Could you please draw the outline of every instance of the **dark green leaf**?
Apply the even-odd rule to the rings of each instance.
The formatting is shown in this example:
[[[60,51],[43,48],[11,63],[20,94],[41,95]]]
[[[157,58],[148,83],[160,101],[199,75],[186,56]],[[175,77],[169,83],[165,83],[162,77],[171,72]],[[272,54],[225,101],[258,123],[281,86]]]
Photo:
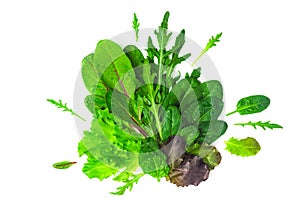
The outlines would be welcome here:
[[[162,127],[163,141],[166,141],[170,136],[175,135],[176,135],[180,126],[181,122],[181,116],[179,111],[177,107],[173,106],[169,106],[166,111],[163,112],[162,117]]]
[[[194,126],[188,126],[183,128],[178,131],[177,135],[183,137],[181,138],[185,139],[185,141],[187,145],[188,146],[189,146],[198,138],[199,134],[198,128]]]
[[[197,101],[190,104],[187,107],[182,113],[183,122],[184,126],[185,126],[199,122],[214,120],[217,120],[222,111],[223,107],[223,102],[215,98],[212,98],[208,97],[203,100],[199,102]]]
[[[261,95],[254,95],[252,96],[246,97],[239,100],[236,107],[237,107],[235,111],[228,113],[227,116],[228,116],[237,112],[239,112],[240,115],[244,115],[257,113],[261,112],[266,109],[269,105],[270,104],[270,100],[268,97]]]
[[[208,97],[214,97],[220,100],[222,100],[223,96],[223,92],[221,83],[219,81],[215,80],[211,80],[200,84],[195,90],[195,92],[197,96],[198,99],[200,100],[204,99]]]
[[[198,139],[197,139],[200,143],[204,142],[210,144],[212,143],[222,136],[226,131],[228,127],[227,123],[223,121],[219,121],[219,120],[217,121],[211,121],[201,122],[199,126],[200,135]]]
[[[145,59],[142,53],[136,46],[132,45],[129,45],[124,48],[124,53],[125,51],[126,55],[129,59],[133,68],[134,68],[135,73],[136,77],[139,81],[143,82],[143,70],[142,66],[144,63]]]

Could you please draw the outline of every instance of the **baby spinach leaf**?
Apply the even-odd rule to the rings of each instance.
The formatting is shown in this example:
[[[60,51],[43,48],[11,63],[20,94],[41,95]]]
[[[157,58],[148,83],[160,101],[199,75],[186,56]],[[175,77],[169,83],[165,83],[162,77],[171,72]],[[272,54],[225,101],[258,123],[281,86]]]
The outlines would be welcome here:
[[[177,107],[173,106],[169,106],[167,110],[163,112],[162,117],[162,127],[163,141],[166,141],[170,136],[175,135],[176,135],[180,126],[181,120],[181,116],[179,111]]]
[[[212,97],[208,97],[203,100],[199,102],[200,115],[200,119],[198,120],[202,121],[217,120],[221,113],[223,109],[224,103],[220,100],[216,98]]]
[[[145,59],[141,51],[134,45],[128,45],[123,49],[126,55],[129,59],[133,68],[136,68],[134,69],[136,77],[139,81],[144,82],[142,75],[143,75],[142,70],[142,65],[144,64],[145,60]],[[140,68],[137,68],[138,67]]]
[[[239,112],[240,115],[244,115],[258,113],[263,111],[264,110],[268,107],[270,103],[270,99],[267,97],[263,95],[254,95],[252,96],[246,97],[239,100],[236,107],[237,107],[235,111],[229,113],[225,116],[228,116],[237,112]]]
[[[198,128],[195,126],[189,126],[179,129],[177,135],[182,137],[185,141],[187,146],[189,146],[198,138],[199,134]]]
[[[129,97],[135,90],[135,77],[134,72],[132,69],[131,62],[125,54],[119,45],[110,40],[101,40],[97,45],[94,55],[93,60],[93,64],[97,70],[96,72],[99,76],[111,89],[115,89]],[[95,71],[92,72],[95,73]]]
[[[95,65],[94,64],[94,53],[92,53],[85,57],[82,61],[82,65],[81,69],[82,77],[84,83],[87,89],[90,93],[94,93],[94,91],[98,83],[101,79]]]
[[[197,101],[197,97],[194,90],[191,85],[189,81],[186,79],[182,79],[173,87],[171,91],[167,96],[163,105],[165,107],[171,106],[175,106],[179,107],[180,105],[180,109],[183,110],[189,105],[194,102]]]
[[[60,162],[58,162],[53,164],[53,167],[57,169],[66,169],[74,165],[75,163],[76,165],[76,162],[64,161]]]
[[[198,98],[200,100],[204,99],[208,97],[214,97],[220,100],[222,100],[223,96],[223,91],[222,86],[220,82],[216,80],[211,80],[200,84],[195,90]]]
[[[225,141],[226,147],[225,149],[229,151],[232,154],[236,154],[234,155],[245,157],[249,156],[253,156],[257,154],[260,150],[261,148],[259,144],[254,138],[250,137],[248,137],[244,139],[239,139],[241,140],[232,137],[227,141]]]
[[[226,131],[228,127],[227,123],[223,121],[218,120],[216,121],[210,121],[200,122],[199,128],[200,134],[199,138],[196,140],[200,143],[204,142],[210,144],[212,143],[222,136]]]

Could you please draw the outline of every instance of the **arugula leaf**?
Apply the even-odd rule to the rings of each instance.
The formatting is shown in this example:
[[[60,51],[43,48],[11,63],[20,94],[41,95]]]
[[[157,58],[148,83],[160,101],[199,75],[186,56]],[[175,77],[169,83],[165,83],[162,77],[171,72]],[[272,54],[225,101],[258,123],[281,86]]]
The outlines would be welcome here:
[[[62,162],[58,162],[53,164],[53,167],[57,169],[66,169],[77,163],[78,162],[63,161]]]
[[[132,177],[134,178],[128,179],[130,178],[126,179],[122,178],[122,181],[126,183],[124,186],[118,187],[116,192],[111,192],[111,194],[118,195],[123,195],[127,189],[128,190],[131,191],[133,187],[134,182],[135,183],[137,184],[139,180],[143,175],[144,177],[144,173],[139,173],[141,174],[133,175],[132,173]],[[118,179],[113,179],[116,180]]]
[[[212,36],[209,40],[206,46],[202,51],[200,54],[193,63],[192,66],[194,66],[197,62],[208,50],[214,46],[216,46],[216,43],[221,41],[218,39],[220,39],[222,35],[222,32],[218,34],[214,37]]]
[[[85,119],[78,114],[76,113],[71,109],[67,107],[67,103],[63,104],[61,99],[58,100],[60,101],[56,101],[52,99],[47,99],[47,101],[51,103],[57,107],[58,108],[64,109],[63,110],[63,112],[68,112],[84,121],[86,121]]]
[[[140,23],[138,21],[138,17],[137,19],[136,13],[134,13],[134,17],[132,22],[132,26],[135,31],[136,41],[138,41],[138,36]]]
[[[247,126],[251,126],[255,128],[256,130],[256,126],[258,126],[265,130],[267,129],[265,128],[268,128],[272,130],[275,128],[284,128],[278,124],[270,123],[270,121],[264,122],[258,121],[260,122],[252,122],[250,121],[246,123],[237,123],[233,125],[237,125],[244,126],[242,127],[249,125]]]
[[[250,137],[245,138],[240,140],[232,137],[227,141],[225,141],[226,147],[225,149],[229,151],[232,154],[236,154],[234,155],[245,157],[249,156],[253,156],[257,154],[260,150],[261,148],[259,144],[254,138]]]
[[[240,115],[244,115],[257,113],[261,112],[267,108],[270,104],[270,99],[267,97],[263,95],[255,95],[247,97],[246,97],[239,100],[236,107],[237,107],[235,111],[229,113],[225,116],[228,116],[237,112],[239,112]]]

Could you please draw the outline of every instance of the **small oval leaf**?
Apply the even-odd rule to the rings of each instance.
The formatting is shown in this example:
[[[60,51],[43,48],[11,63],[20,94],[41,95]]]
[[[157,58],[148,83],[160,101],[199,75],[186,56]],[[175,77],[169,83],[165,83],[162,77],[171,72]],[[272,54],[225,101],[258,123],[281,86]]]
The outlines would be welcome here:
[[[267,108],[270,104],[270,99],[267,97],[263,95],[255,95],[247,97],[246,97],[239,100],[236,107],[237,107],[235,111],[228,113],[227,116],[228,116],[237,112],[239,112],[240,115],[244,115],[257,113],[261,112]]]
[[[77,163],[78,162],[63,161],[62,162],[58,162],[53,164],[53,167],[57,169],[66,169]]]

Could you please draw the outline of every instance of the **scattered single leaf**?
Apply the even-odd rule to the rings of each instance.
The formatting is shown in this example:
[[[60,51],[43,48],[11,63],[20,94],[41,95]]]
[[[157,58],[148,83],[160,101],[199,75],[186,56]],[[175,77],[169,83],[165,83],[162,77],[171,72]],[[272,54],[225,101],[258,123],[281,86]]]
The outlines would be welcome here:
[[[264,122],[258,121],[260,122],[252,122],[250,121],[246,123],[237,123],[233,125],[239,125],[244,127],[245,126],[251,126],[255,128],[256,130],[256,126],[258,126],[262,128],[263,130],[267,130],[265,129],[268,128],[272,130],[276,128],[284,128],[281,125],[273,123],[270,123],[270,121]]]
[[[241,115],[244,115],[257,113],[261,112],[266,109],[269,105],[270,103],[270,99],[267,97],[263,95],[254,95],[252,96],[246,97],[239,100],[236,107],[236,110],[227,114],[226,116],[228,116],[237,112]]]
[[[53,167],[57,169],[66,169],[72,166],[78,162],[63,161],[62,162],[58,162],[53,164]]]
[[[232,137],[227,141],[225,141],[226,147],[225,149],[229,151],[232,154],[236,154],[234,155],[245,157],[249,156],[253,156],[257,154],[261,149],[260,145],[259,144],[254,138],[250,137],[248,137],[244,139],[239,139],[241,140]]]

